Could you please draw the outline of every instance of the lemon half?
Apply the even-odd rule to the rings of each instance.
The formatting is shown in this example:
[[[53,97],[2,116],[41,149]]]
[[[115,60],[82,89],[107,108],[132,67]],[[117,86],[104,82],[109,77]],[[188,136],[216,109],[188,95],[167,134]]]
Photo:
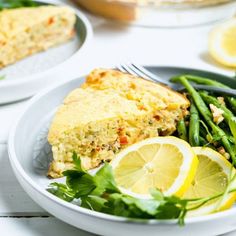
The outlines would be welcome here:
[[[236,67],[236,19],[232,19],[218,26],[211,31],[209,35],[209,52],[212,57],[218,62],[226,66],[235,67]]]
[[[198,159],[188,143],[176,137],[168,136],[170,137],[162,137],[150,138],[130,146],[119,153],[111,163],[114,173],[115,179],[121,191],[126,194],[145,199],[151,198],[150,189],[154,188],[158,188],[166,195],[171,195],[182,196],[189,187],[195,175],[198,164]]]
[[[225,191],[228,185],[231,175],[235,173],[235,170],[230,162],[226,160],[226,158],[217,152],[209,148],[205,147],[194,147],[193,149],[199,159],[199,163],[195,177],[190,187],[186,192],[183,197],[186,198],[202,198],[214,196],[221,193]],[[188,216],[197,216],[209,214],[217,211],[221,211],[230,208],[233,204],[236,198],[236,193],[234,192],[227,195],[222,199],[222,197],[211,201],[199,208],[188,213]],[[236,184],[234,180],[231,187],[236,189]]]

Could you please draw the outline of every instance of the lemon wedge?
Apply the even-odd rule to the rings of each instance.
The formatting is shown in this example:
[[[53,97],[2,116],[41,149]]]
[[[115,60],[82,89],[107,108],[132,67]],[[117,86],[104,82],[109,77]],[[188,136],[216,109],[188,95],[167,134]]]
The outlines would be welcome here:
[[[151,198],[150,189],[155,188],[159,188],[166,196],[171,195],[182,196],[189,187],[195,175],[199,161],[188,143],[176,137],[168,136],[170,137],[162,137],[150,138],[130,146],[119,153],[111,163],[114,173],[115,179],[121,191],[122,192],[129,195],[140,198],[147,199]]]
[[[226,158],[217,152],[209,148],[205,147],[194,147],[193,149],[199,159],[199,163],[195,177],[190,187],[186,192],[183,197],[186,198],[202,198],[214,196],[220,194],[226,190],[231,175],[235,173],[235,170],[232,166],[230,162],[226,160]],[[197,216],[209,214],[217,211],[221,211],[230,208],[234,202],[236,198],[236,193],[235,192],[228,194],[224,197],[218,198],[214,200],[209,201],[208,203],[197,209],[192,211],[189,211],[188,216]],[[236,189],[236,181],[233,181],[231,187]]]
[[[236,19],[232,19],[232,20],[227,21],[213,29],[210,33],[209,36],[209,52],[212,57],[218,62],[226,66],[232,67],[236,67]]]

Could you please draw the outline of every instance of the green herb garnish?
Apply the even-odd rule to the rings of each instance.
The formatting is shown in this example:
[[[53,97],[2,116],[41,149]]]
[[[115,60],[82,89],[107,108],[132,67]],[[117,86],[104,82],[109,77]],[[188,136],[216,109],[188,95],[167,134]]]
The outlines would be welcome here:
[[[180,225],[184,225],[184,220],[187,212],[193,210],[192,205],[193,203],[195,209],[200,207],[213,199],[218,198],[224,195],[224,193],[210,197],[198,199],[181,199],[175,196],[164,196],[162,192],[157,189],[152,189],[151,192],[153,199],[140,199],[121,193],[116,184],[110,164],[105,163],[103,167],[94,175],[92,175],[82,169],[80,160],[75,153],[72,158],[76,167],[72,170],[68,170],[62,173],[66,178],[66,184],[56,183],[52,183],[47,190],[51,193],[64,200],[70,202],[77,199],[80,199],[80,206],[95,211],[97,211],[113,215],[126,217],[132,219],[132,218],[139,219],[177,219],[179,224]],[[228,193],[235,190],[229,191],[227,188]]]
[[[33,7],[38,5],[37,3],[32,0],[0,0],[0,10],[7,8],[10,9],[14,8],[27,7]]]

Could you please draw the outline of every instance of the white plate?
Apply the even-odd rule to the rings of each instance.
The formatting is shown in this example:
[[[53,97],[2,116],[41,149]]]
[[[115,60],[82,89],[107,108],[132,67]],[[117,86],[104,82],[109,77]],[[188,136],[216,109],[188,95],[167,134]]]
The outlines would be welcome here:
[[[175,220],[160,221],[156,220],[132,220],[92,211],[64,201],[47,192],[46,189],[50,182],[56,180],[49,180],[46,176],[48,165],[51,159],[51,150],[47,140],[48,127],[55,111],[69,92],[80,85],[84,79],[80,79],[72,80],[45,91],[32,98],[27,108],[18,120],[11,131],[8,142],[8,148],[11,164],[17,178],[24,189],[32,198],[38,204],[53,215],[64,221],[81,229],[101,235],[117,236],[124,235],[134,236],[147,235],[163,235],[167,236],[172,235],[204,236],[217,235],[225,233],[236,229],[236,208],[207,216],[192,218],[187,219],[184,227],[178,226]],[[227,79],[226,77],[201,71],[182,69],[178,68],[152,67],[151,70],[158,72],[163,77],[184,73],[190,73],[198,75],[205,75],[215,78],[220,81]],[[236,87],[236,82],[232,80],[228,79],[228,81],[234,83],[233,87]]]
[[[0,104],[12,102],[26,98],[31,96],[47,86],[59,81],[63,81],[65,77],[64,75],[65,71],[69,71],[78,66],[79,60],[82,56],[82,52],[86,49],[92,36],[92,29],[91,25],[85,16],[78,10],[74,9],[77,18],[76,27],[76,35],[74,39],[56,47],[51,48],[45,51],[26,58],[16,63],[6,67],[0,70],[0,76],[5,74],[6,78],[4,80],[0,80]],[[61,4],[54,0],[46,0],[37,2],[45,4]]]

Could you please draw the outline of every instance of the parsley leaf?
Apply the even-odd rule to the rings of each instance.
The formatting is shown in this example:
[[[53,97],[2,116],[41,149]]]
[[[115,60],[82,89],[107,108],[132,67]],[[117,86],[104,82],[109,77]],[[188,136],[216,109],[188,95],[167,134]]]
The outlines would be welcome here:
[[[86,171],[83,170],[81,165],[81,161],[77,156],[75,152],[72,157],[75,166],[73,170],[68,170],[63,172],[63,175],[66,176],[66,182],[67,186],[75,192],[75,198],[79,198],[83,196],[87,196],[89,194],[96,188],[96,184],[94,180],[93,176],[89,175]]]
[[[81,200],[81,207],[87,208],[95,211],[104,212],[107,207],[105,205],[107,202],[107,200],[101,197],[92,195],[88,195],[90,196],[82,197]]]
[[[205,204],[211,200],[220,197],[224,195],[224,193],[211,197],[199,199],[181,199],[175,196],[165,196],[162,192],[157,189],[152,189],[150,192],[152,199],[141,199],[121,193],[116,184],[111,166],[106,163],[93,175],[90,174],[82,168],[80,160],[75,153],[73,155],[74,169],[63,172],[63,175],[66,176],[66,184],[56,183],[50,184],[48,190],[49,192],[66,201],[70,202],[77,199],[79,200],[80,206],[88,209],[118,216],[122,216],[130,219],[177,219],[179,224],[180,225],[184,225],[184,220],[188,211],[192,209],[193,210]],[[236,190],[227,189],[228,193]],[[190,202],[190,208],[187,207]],[[194,202],[194,208],[191,207]]]
[[[38,5],[37,3],[32,0],[0,0],[0,10],[7,8],[12,8],[29,7],[33,7]]]
[[[96,192],[97,194],[105,192],[110,193],[120,193],[120,192],[116,185],[115,180],[113,175],[111,166],[107,163],[105,163],[103,167],[98,171],[94,177],[94,181],[96,182],[97,187]]]
[[[49,186],[49,187],[48,191],[58,197],[66,201],[70,202],[74,200],[75,196],[75,193],[72,188],[71,190],[67,185],[58,183],[51,183]]]

